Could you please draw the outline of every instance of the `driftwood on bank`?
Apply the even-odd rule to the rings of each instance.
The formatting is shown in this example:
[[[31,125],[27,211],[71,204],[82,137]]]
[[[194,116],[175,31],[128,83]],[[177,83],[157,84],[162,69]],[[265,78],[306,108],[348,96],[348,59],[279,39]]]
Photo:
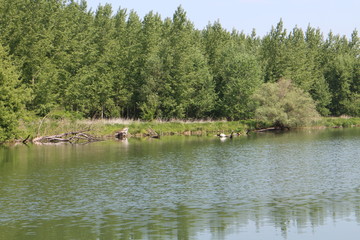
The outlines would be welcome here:
[[[78,132],[70,132],[57,135],[36,137],[31,141],[34,143],[82,143],[86,143],[98,141],[101,141],[101,139],[95,137],[85,133],[82,131]]]
[[[280,129],[273,127],[269,127],[271,128],[266,128],[253,130],[253,132],[257,132],[260,133],[262,132],[275,131]]]

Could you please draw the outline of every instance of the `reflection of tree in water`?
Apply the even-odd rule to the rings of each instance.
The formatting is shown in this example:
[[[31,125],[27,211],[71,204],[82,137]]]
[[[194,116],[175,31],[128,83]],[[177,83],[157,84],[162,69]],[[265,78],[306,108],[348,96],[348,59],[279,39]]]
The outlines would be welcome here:
[[[257,226],[257,231],[261,232],[263,226],[271,226],[280,230],[284,239],[287,239],[287,234],[290,229],[297,229],[299,233],[311,227],[315,232],[317,227],[326,224],[326,221],[332,220],[334,221],[348,217],[355,213],[357,222],[360,222],[359,216],[360,202],[348,197],[352,194],[347,194],[344,198],[332,199],[325,195],[306,199],[288,199],[274,198],[266,204],[259,206],[260,203],[256,201],[254,205],[215,206],[213,208],[195,209],[182,204],[178,204],[175,209],[149,209],[144,212],[139,212],[137,217],[125,219],[120,216],[105,213],[101,219],[104,223],[100,226],[100,239],[109,239],[113,238],[128,239],[194,239],[201,232],[207,231],[212,237],[212,239],[226,239],[226,236],[235,232],[246,231],[251,221]]]
[[[300,233],[310,228],[316,231],[317,227],[327,224],[327,221],[336,221],[345,219],[352,216],[356,216],[356,221],[360,224],[360,192],[358,188],[351,192],[336,195],[324,193],[320,195],[306,196],[300,196],[292,198],[272,198],[259,200],[255,199],[246,203],[231,204],[221,203],[215,203],[202,208],[195,208],[185,203],[180,203],[171,208],[164,208],[160,207],[145,209],[138,208],[113,210],[115,209],[105,209],[101,215],[89,213],[87,217],[81,215],[69,217],[59,217],[55,220],[41,219],[27,221],[21,220],[6,226],[0,224],[0,231],[5,239],[43,239],[53,239],[54,235],[61,236],[66,239],[101,239],[194,239],[200,232],[206,232],[214,239],[225,239],[229,234],[248,231],[248,227],[252,222],[256,227],[257,232],[261,232],[264,226],[270,226],[281,231],[283,239],[287,239],[288,231],[296,229]]]
[[[325,225],[327,221],[331,220],[335,222],[340,219],[344,219],[354,214],[358,223],[360,223],[359,212],[360,206],[360,202],[353,198],[349,197],[353,194],[346,194],[341,197],[330,196],[323,193],[322,195],[310,197],[306,199],[301,198],[287,199],[275,199],[263,209],[267,212],[262,216],[269,218],[269,221],[277,228],[281,229],[282,234],[285,240],[287,238],[287,234],[290,228],[296,228],[300,233],[310,227],[315,231],[317,227]]]

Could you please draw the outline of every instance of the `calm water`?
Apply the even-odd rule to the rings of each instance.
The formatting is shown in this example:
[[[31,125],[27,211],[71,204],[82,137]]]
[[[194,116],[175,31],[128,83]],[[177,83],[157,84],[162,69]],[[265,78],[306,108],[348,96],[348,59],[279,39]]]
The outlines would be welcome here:
[[[216,138],[196,137],[172,137],[159,140],[130,140],[126,142],[109,141],[85,145],[31,146],[0,147],[0,239],[201,239],[342,239],[357,239],[360,234],[360,129],[335,129],[331,130],[316,130],[278,134],[261,134],[222,141]]]

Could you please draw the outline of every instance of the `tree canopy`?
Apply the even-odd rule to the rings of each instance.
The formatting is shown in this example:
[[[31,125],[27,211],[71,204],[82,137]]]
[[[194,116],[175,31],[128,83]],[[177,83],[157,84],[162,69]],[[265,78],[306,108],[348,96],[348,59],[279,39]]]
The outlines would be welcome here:
[[[172,18],[163,19],[156,13],[150,12],[141,19],[136,12],[121,8],[114,12],[110,4],[100,6],[94,11],[88,11],[86,0],[39,0],[35,1],[21,0],[0,0],[0,40],[2,61],[0,71],[5,77],[1,86],[8,89],[1,99],[2,111],[12,115],[23,109],[41,116],[58,109],[76,113],[87,118],[110,118],[114,117],[139,118],[146,120],[180,118],[245,119],[254,117],[252,94],[264,83],[274,83],[282,78],[291,79],[294,85],[310,95],[315,102],[317,111],[323,115],[341,115],[360,116],[360,40],[356,29],[350,38],[329,33],[326,38],[321,31],[310,26],[306,30],[296,27],[290,31],[284,28],[282,20],[264,36],[257,36],[255,30],[249,35],[236,31],[228,32],[218,21],[208,25],[202,30],[196,29],[181,6],[176,9]],[[12,132],[13,126],[5,119],[5,113],[1,125],[6,132]],[[26,88],[31,97],[24,98],[17,92]]]

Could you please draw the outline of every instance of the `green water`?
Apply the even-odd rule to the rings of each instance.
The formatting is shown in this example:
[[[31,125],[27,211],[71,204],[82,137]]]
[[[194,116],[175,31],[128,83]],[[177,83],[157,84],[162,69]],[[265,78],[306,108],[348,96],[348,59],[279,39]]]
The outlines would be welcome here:
[[[95,143],[86,145],[26,146],[0,147],[0,239],[189,239],[357,239],[360,234],[360,129],[311,130],[276,134],[269,133],[223,140],[204,137],[172,137],[152,140],[146,139],[141,140],[131,139],[127,142],[113,141]]]

